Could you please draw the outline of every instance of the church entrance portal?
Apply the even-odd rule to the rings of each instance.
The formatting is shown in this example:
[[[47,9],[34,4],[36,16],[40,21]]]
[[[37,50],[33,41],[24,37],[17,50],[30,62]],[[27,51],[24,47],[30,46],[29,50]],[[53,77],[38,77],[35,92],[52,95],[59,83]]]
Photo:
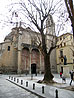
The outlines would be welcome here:
[[[36,64],[34,63],[32,64],[31,65],[31,74],[36,74]]]

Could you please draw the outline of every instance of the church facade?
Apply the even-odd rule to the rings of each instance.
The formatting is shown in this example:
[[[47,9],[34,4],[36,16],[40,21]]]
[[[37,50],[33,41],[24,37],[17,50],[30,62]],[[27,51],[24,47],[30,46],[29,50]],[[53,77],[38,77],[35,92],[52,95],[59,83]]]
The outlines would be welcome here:
[[[5,73],[31,73],[32,67],[34,68],[32,69],[36,69],[36,72],[39,73],[43,73],[44,71],[44,59],[43,55],[40,50],[37,46],[36,41],[38,44],[41,39],[41,37],[40,33],[36,32],[32,30],[28,27],[29,28],[23,28],[20,26],[18,27],[16,27],[12,29],[11,33],[8,34],[5,38],[3,43],[0,43],[0,70]],[[55,41],[54,26],[53,24],[53,27],[51,29],[51,33],[47,33],[46,36],[46,41],[48,50],[51,46],[51,42],[52,38],[54,42]],[[50,57],[51,61],[50,59],[51,63],[51,70],[52,72],[56,72],[56,50],[54,49],[51,54],[51,59]],[[47,28],[46,32],[50,31]]]

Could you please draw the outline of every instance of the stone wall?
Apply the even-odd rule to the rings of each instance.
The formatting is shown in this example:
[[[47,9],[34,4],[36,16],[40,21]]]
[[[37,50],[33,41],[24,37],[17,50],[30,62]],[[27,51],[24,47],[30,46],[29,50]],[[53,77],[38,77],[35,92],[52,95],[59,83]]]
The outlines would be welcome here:
[[[2,54],[0,60],[0,66],[3,66],[0,68],[4,68],[5,65],[5,70],[8,70],[8,72],[12,70],[15,71],[15,69],[18,73],[22,73],[20,72],[24,73],[26,71],[32,72],[31,71],[31,64],[36,64],[37,68],[37,72],[40,73],[40,72],[44,72],[44,58],[41,52],[37,47],[37,42],[38,44],[41,40],[41,36],[40,33],[33,31],[29,28],[24,29],[21,27],[15,27],[17,28],[13,28],[11,33],[7,35],[2,46],[4,48],[0,51],[2,51]],[[46,40],[47,48],[48,50],[51,46],[52,40],[53,39],[54,44],[55,42],[55,36],[53,37],[54,30],[53,29],[51,34],[48,33],[46,36]],[[56,72],[56,57],[55,53],[56,55],[55,49],[54,49],[51,54],[51,68],[52,72]],[[9,66],[9,70],[8,68]]]
[[[3,73],[10,72],[16,72],[17,70],[17,50],[13,48],[13,43],[9,42],[7,42],[2,45],[6,44],[5,45],[5,47],[1,55],[0,60],[0,71],[1,69]]]

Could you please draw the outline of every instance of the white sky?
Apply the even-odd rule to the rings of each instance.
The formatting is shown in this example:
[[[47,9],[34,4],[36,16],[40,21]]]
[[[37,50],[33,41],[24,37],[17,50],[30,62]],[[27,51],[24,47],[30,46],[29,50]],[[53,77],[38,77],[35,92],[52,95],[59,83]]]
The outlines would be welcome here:
[[[5,17],[7,13],[8,15],[8,4],[9,6],[12,2],[19,1],[17,0],[0,0],[0,38],[0,43],[4,41],[5,36],[10,33],[12,26],[8,25],[10,26],[5,25],[3,21],[1,21],[2,20],[6,20]]]
[[[10,0],[0,0],[0,20],[3,20],[4,17],[6,12],[7,12],[7,9],[5,8],[7,4],[8,5]],[[8,27],[5,27],[3,23],[0,23],[0,42],[4,42],[3,41],[5,37],[10,31]]]
[[[20,0],[0,0],[0,21],[5,19],[5,15],[8,14],[8,10],[7,5],[9,5],[13,2],[16,2]],[[4,39],[7,34],[10,33],[12,26],[7,26],[3,24],[5,23],[1,22],[0,25],[0,43],[3,42]],[[70,33],[71,28],[66,28],[70,30],[68,30]]]

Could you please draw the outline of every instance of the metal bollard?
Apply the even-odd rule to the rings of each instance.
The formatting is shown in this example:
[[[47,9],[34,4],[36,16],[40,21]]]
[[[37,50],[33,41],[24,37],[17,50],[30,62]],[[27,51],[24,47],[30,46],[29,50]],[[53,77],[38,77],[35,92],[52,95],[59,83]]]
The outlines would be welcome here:
[[[19,79],[17,79],[17,84],[19,81]]]
[[[28,87],[28,82],[26,82],[26,87]]]
[[[35,88],[35,82],[33,85],[33,91]]]
[[[9,78],[10,80],[10,75]]]
[[[55,90],[56,96],[55,98],[58,98],[58,90],[57,89]]]
[[[23,80],[21,80],[21,85],[23,85]]]
[[[44,86],[42,86],[42,92],[44,95]]]
[[[11,80],[13,80],[13,77],[11,77]]]
[[[16,78],[14,76],[14,81],[16,81]]]

